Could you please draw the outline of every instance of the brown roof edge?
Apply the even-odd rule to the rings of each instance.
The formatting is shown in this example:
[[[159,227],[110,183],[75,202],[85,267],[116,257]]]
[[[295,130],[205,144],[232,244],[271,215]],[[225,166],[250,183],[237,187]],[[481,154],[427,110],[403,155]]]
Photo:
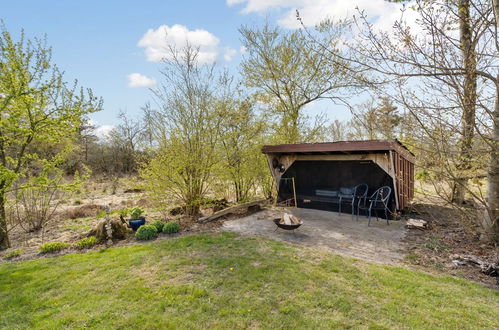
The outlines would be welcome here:
[[[270,145],[263,146],[262,152],[266,154],[273,153],[280,153],[293,154],[306,153],[349,152],[355,152],[386,151],[393,150],[404,156],[408,160],[414,164],[415,156],[399,141],[394,139],[392,140],[376,140],[354,141],[341,141],[335,142],[313,143],[292,144]]]

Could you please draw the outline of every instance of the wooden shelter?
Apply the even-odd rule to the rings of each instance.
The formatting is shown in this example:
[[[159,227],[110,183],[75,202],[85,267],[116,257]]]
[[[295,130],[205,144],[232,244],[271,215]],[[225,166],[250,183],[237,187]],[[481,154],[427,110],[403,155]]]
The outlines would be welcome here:
[[[414,170],[415,156],[397,140],[370,140],[366,141],[348,141],[321,143],[270,145],[263,147],[262,152],[267,155],[269,167],[279,189],[279,201],[288,198],[300,198],[299,195],[309,195],[320,189],[341,189],[341,187],[352,187],[358,184],[365,183],[369,185],[369,194],[378,188],[386,185],[391,187],[393,192],[390,202],[391,209],[400,210],[406,207],[413,197],[414,193]],[[295,186],[290,189],[289,178]],[[292,195],[298,193],[298,197]]]

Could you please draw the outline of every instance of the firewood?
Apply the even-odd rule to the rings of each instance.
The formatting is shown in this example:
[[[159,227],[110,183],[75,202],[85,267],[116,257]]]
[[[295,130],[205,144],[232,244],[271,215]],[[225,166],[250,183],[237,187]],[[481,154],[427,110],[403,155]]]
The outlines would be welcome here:
[[[295,224],[300,224],[301,222],[301,220],[295,216],[293,215],[292,214],[290,218],[292,223]]]
[[[287,225],[292,225],[291,216],[289,214],[285,213],[282,218],[284,224]]]
[[[422,229],[420,230],[428,229],[428,222],[424,220],[409,218],[406,223],[406,227],[410,229]]]
[[[479,267],[482,273],[489,276],[494,277],[499,277],[499,263],[491,263],[485,262],[477,257],[476,256],[468,255],[462,256],[464,255],[451,255],[452,262],[457,266],[463,266],[467,265],[477,267]]]

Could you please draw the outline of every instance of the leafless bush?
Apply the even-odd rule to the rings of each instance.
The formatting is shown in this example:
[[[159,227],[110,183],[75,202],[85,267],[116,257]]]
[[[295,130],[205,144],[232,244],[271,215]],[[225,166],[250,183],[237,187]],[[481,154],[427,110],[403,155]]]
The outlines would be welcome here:
[[[14,190],[16,197],[12,207],[12,213],[13,221],[27,232],[37,231],[43,228],[53,217],[58,207],[65,196],[65,192],[59,189],[57,185],[51,185],[47,186],[39,187],[34,186],[30,187],[22,187],[16,186]]]

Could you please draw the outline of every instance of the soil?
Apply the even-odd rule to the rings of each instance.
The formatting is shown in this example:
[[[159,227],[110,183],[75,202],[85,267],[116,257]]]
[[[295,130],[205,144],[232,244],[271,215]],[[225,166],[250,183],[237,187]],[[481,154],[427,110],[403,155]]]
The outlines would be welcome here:
[[[406,217],[426,220],[429,224],[429,230],[410,229],[404,240],[406,248],[406,263],[429,271],[448,274],[484,284],[492,288],[499,289],[499,278],[486,275],[482,273],[479,267],[467,265],[457,265],[452,262],[458,256],[473,256],[487,263],[499,263],[499,246],[495,244],[481,240],[478,226],[472,221],[463,216],[458,210],[448,207],[421,203],[412,205],[411,211],[403,215]]]

